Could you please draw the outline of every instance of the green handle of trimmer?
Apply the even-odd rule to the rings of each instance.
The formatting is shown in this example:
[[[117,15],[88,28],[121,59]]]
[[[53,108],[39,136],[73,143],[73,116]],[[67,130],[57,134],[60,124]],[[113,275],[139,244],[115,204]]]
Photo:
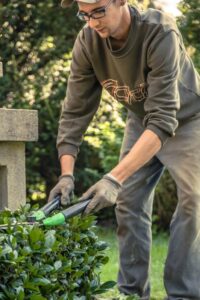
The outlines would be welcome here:
[[[52,211],[57,209],[60,205],[61,200],[60,199],[60,195],[57,195],[52,201],[48,203],[37,211],[33,212],[33,214],[27,217],[27,219],[29,222],[40,221],[46,218]]]
[[[55,216],[49,217],[43,220],[43,225],[48,226],[52,226],[61,225],[65,223],[65,218],[63,214],[62,213],[61,211],[60,213],[53,215]]]
[[[57,214],[42,221],[45,226],[53,226],[60,225],[64,224],[66,220],[79,214],[83,212],[91,200],[91,199],[87,200],[86,200],[79,202]]]

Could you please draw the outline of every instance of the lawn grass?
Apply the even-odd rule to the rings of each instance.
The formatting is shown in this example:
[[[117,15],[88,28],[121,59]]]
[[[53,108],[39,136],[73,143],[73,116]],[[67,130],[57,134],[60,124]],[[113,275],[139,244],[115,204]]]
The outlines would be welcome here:
[[[159,234],[153,238],[152,256],[151,273],[151,300],[162,300],[165,296],[165,292],[163,284],[163,274],[164,262],[166,257],[167,249],[168,237],[164,234]],[[116,235],[114,230],[109,229],[105,228],[101,228],[97,227],[97,234],[99,237],[99,239],[106,241],[110,247],[105,251],[109,258],[109,262],[106,265],[102,267],[101,272],[101,281],[103,282],[112,280],[116,281],[117,277],[118,265],[118,247]],[[137,299],[133,297],[124,297],[119,294],[116,287],[108,292],[98,297],[98,299],[121,299],[119,300],[126,299],[128,300],[133,299]]]

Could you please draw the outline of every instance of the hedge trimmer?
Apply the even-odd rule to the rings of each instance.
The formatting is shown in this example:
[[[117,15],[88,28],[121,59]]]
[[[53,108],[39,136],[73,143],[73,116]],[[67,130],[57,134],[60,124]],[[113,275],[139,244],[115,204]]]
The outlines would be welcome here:
[[[52,201],[48,203],[37,211],[33,212],[30,216],[27,217],[27,222],[19,222],[8,224],[4,224],[0,225],[0,230],[2,229],[6,229],[9,227],[13,227],[19,225],[29,225],[40,224],[46,226],[53,226],[65,224],[66,220],[82,213],[85,209],[91,200],[92,199],[81,201],[57,213],[52,216],[49,216],[52,212],[60,207],[60,196],[56,196]]]

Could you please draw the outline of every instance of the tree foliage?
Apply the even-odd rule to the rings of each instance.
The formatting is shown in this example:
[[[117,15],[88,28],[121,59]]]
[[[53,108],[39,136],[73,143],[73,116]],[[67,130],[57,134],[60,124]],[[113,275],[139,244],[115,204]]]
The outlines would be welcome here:
[[[0,8],[0,17],[3,22],[1,26],[0,51],[1,59],[4,65],[4,76],[1,80],[0,85],[0,96],[1,106],[9,108],[15,108],[34,109],[38,110],[39,116],[39,142],[27,145],[27,153],[28,187],[31,194],[34,191],[44,190],[41,186],[51,186],[59,167],[55,145],[61,102],[64,98],[66,87],[66,83],[69,72],[69,59],[71,55],[71,51],[77,32],[80,27],[80,23],[75,19],[73,9],[67,10],[62,10],[59,6],[59,2],[54,0],[40,1],[27,0],[17,1],[13,0],[8,3],[8,1],[1,1]],[[42,197],[45,193],[38,193]]]
[[[188,51],[188,52],[192,57],[196,67],[200,70],[200,59],[199,55],[200,51],[200,35],[199,31],[200,27],[200,7],[197,0],[185,0],[180,3],[180,11],[181,9],[183,15],[179,19],[179,26],[183,35],[186,47],[187,47]]]

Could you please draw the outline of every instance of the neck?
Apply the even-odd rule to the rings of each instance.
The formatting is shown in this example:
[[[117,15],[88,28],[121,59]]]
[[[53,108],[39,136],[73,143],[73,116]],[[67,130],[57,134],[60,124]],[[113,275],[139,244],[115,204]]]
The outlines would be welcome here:
[[[121,21],[118,29],[116,33],[115,33],[110,37],[110,41],[112,49],[115,50],[122,48],[126,41],[127,40],[131,24],[131,17],[130,12],[128,7],[127,5],[124,9],[122,17],[122,21]]]
[[[123,6],[121,21],[119,25],[119,27],[116,33],[115,32],[111,38],[122,42],[123,43],[125,42],[128,36],[129,31],[131,23],[131,17],[128,5],[127,5]]]

